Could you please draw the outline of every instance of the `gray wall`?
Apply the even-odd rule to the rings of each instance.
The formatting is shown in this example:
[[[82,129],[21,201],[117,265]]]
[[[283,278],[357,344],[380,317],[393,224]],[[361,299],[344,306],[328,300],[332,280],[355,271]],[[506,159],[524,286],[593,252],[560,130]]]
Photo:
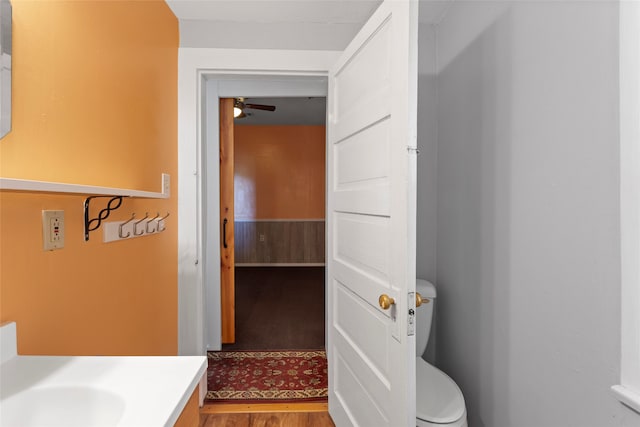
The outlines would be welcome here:
[[[618,45],[618,7],[616,2],[455,2],[436,28],[437,76],[429,75],[424,61],[420,81],[420,124],[418,274],[434,280],[438,288],[437,311],[437,365],[454,378],[465,394],[471,427],[640,426],[640,416],[614,400],[608,387],[619,382],[620,348]],[[421,44],[421,56],[432,48]]]
[[[435,30],[431,25],[421,24],[419,30],[419,45],[418,118],[418,143],[419,153],[418,157],[417,216],[417,254],[416,265],[417,277],[436,283],[437,249],[437,122],[437,94]],[[437,337],[434,332],[438,321],[434,318],[429,344],[424,356],[426,360],[432,363],[436,362]]]
[[[418,92],[419,96],[418,109],[418,175],[417,202],[418,206],[417,229],[417,277],[434,282],[436,278],[436,252],[437,226],[436,222],[437,206],[437,136],[436,119],[437,115],[436,70],[435,32],[431,25],[419,25],[419,71]]]

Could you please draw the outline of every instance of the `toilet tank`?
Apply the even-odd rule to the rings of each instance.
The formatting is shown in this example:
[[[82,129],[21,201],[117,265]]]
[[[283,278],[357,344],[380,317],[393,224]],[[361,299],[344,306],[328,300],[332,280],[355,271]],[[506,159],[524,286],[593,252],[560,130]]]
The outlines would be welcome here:
[[[423,279],[416,279],[416,291],[424,298],[429,299],[428,303],[424,302],[421,306],[416,308],[416,356],[421,357],[426,350],[431,330],[436,294],[435,286],[430,282]]]

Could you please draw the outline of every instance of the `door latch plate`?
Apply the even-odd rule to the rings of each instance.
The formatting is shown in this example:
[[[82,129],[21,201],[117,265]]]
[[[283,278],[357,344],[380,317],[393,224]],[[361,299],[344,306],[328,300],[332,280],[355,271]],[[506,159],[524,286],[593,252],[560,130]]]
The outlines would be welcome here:
[[[407,332],[407,336],[411,336],[415,335],[415,309],[412,303],[408,309]],[[415,301],[415,293],[409,291],[408,296],[408,301],[411,302]]]

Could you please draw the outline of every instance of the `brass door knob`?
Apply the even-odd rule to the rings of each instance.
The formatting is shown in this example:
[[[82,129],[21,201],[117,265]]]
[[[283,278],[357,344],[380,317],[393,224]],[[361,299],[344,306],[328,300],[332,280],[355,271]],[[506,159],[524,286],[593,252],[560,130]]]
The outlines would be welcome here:
[[[420,307],[423,304],[428,304],[429,302],[429,298],[422,298],[422,295],[420,295],[420,292],[416,292],[416,307]]]
[[[380,296],[378,301],[380,306],[383,310],[388,310],[391,306],[391,305],[395,304],[395,300],[387,295],[385,294],[380,295]]]
[[[416,307],[420,307],[422,305],[423,301],[423,299],[420,293],[416,292],[415,295],[415,305]]]
[[[425,304],[430,302],[430,300],[426,298],[423,298],[420,293],[416,292],[415,296],[416,300],[416,307],[420,307],[423,303]]]

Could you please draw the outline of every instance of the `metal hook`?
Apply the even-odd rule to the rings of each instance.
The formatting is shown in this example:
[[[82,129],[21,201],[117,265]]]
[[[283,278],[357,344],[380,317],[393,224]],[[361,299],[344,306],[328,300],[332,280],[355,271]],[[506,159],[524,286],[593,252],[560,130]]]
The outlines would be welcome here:
[[[156,219],[160,217],[160,215],[158,212],[157,215],[155,217],[148,220],[147,221],[145,226],[145,230],[148,235],[157,231],[157,226],[155,230],[150,230],[149,228],[149,224],[156,220]]]
[[[123,235],[123,226],[124,226],[129,223],[135,219],[135,213],[132,213],[132,215],[130,219],[124,222],[119,225],[119,229],[118,233],[120,238],[127,238],[132,234],[129,232],[128,231],[126,235]]]
[[[145,217],[135,222],[134,223],[134,234],[135,236],[139,236],[143,235],[145,231],[144,228],[139,234],[137,231],[137,225],[146,220],[149,216],[147,211],[145,214]]]
[[[165,216],[158,219],[157,218],[158,226],[157,231],[160,232],[164,231],[166,230],[166,226],[160,227],[161,224],[164,224],[164,220],[171,214],[168,212],[167,213]]]

